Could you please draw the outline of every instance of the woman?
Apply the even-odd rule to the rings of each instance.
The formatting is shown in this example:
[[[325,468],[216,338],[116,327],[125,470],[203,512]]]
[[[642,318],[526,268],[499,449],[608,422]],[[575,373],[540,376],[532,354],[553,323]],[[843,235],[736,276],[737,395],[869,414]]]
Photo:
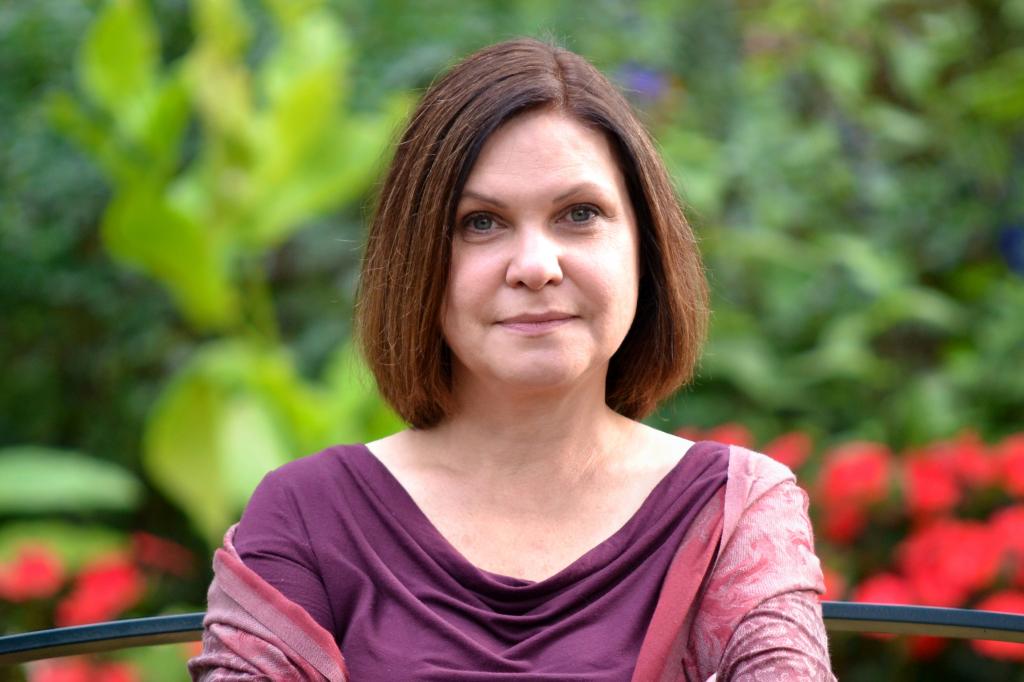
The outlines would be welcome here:
[[[216,558],[202,654],[189,664],[196,679],[528,680],[832,679],[817,594],[823,586],[802,494],[787,469],[760,455],[710,442],[690,443],[637,422],[691,376],[705,328],[708,298],[700,258],[661,161],[624,99],[600,73],[574,53],[528,39],[488,47],[468,58],[431,87],[414,113],[394,155],[371,226],[358,297],[358,327],[363,349],[383,394],[412,428],[370,444],[336,447],[289,464],[266,476]]]

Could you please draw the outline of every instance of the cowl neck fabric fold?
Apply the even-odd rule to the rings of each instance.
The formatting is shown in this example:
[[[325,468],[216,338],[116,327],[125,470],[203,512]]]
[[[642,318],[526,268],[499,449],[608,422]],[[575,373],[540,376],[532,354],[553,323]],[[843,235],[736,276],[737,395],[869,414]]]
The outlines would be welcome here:
[[[549,578],[534,582],[481,570],[468,561],[437,529],[395,477],[365,446],[341,446],[306,459],[294,496],[329,599],[333,622],[347,625],[333,631],[355,680],[565,680],[629,680],[668,569],[692,521],[726,481],[729,449],[719,443],[696,443],[654,488],[627,522],[609,537]],[[242,522],[242,535],[263,513],[256,495]]]

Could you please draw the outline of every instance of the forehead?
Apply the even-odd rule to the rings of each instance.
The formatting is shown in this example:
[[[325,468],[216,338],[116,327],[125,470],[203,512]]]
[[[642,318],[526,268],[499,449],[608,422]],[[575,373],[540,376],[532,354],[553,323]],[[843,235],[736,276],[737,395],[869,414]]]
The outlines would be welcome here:
[[[622,173],[608,137],[604,132],[557,111],[539,110],[516,116],[498,128],[485,143],[467,179],[466,190],[492,193],[509,193],[526,185],[535,190],[557,189],[560,184],[589,182],[615,192],[624,192],[625,185]]]

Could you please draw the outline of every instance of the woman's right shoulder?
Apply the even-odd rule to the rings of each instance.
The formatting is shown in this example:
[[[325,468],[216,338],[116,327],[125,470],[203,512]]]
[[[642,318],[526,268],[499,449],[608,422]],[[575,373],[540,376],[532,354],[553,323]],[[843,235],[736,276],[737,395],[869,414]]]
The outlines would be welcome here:
[[[271,492],[278,494],[285,492],[302,491],[303,497],[315,496],[318,490],[334,489],[340,477],[347,476],[347,465],[353,462],[366,448],[363,444],[332,445],[317,452],[294,459],[266,473],[257,487],[254,495],[258,493],[266,494]]]
[[[331,515],[329,508],[346,497],[345,490],[352,490],[351,474],[346,462],[359,459],[359,449],[366,449],[361,445],[337,445],[296,459],[266,473],[250,495],[241,517],[238,536],[250,540],[268,533],[272,535],[287,535],[305,527],[308,520]],[[288,532],[279,532],[282,528]]]

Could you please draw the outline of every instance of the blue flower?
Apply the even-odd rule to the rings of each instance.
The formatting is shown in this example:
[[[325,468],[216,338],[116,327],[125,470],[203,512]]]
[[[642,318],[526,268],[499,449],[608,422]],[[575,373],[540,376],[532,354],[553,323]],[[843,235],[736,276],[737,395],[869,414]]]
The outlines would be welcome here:
[[[1024,276],[1024,226],[1009,226],[1004,228],[1000,231],[999,238],[999,249],[1009,268],[1018,274]]]
[[[628,94],[646,102],[652,102],[661,98],[668,88],[668,79],[664,74],[652,68],[633,62],[629,62],[620,67],[617,73],[617,79]]]

